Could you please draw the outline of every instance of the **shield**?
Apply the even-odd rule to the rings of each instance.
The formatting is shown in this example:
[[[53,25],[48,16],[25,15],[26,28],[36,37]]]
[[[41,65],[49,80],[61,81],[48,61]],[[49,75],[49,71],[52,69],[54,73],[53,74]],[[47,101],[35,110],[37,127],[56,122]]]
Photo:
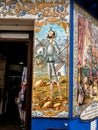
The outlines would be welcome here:
[[[41,69],[45,67],[46,65],[46,63],[45,58],[43,54],[39,54],[35,56],[34,60],[34,64],[36,68]]]

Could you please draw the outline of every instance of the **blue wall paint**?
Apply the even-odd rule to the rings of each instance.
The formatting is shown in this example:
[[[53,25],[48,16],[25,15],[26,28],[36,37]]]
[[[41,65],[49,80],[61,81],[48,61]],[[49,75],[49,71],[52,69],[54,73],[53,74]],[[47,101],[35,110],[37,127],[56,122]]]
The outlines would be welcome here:
[[[46,118],[48,119],[44,118],[40,119],[42,118],[39,119],[37,118],[32,118],[31,122],[32,126],[31,128],[33,128],[30,130],[47,130],[47,128],[68,128],[68,125],[67,127],[63,124],[68,123],[68,120],[62,119],[54,119],[50,118],[52,119]]]
[[[64,129],[65,127],[65,130],[91,130],[90,125],[91,127],[91,121],[84,122],[79,119],[81,118],[69,119],[70,120],[64,119],[53,119],[45,118],[47,119],[44,118],[40,119],[42,118],[37,119],[39,118],[33,118],[31,119],[31,123],[32,125],[31,130],[47,130],[49,128],[63,128]],[[65,125],[67,122],[68,126],[65,126]],[[98,124],[98,119],[96,119],[97,121]],[[98,126],[97,129],[95,130],[98,130]]]
[[[69,71],[69,75],[70,81],[69,82],[70,86],[69,84],[70,91],[69,89],[69,116],[71,119],[73,114],[72,111],[73,113],[72,107],[73,109],[73,33],[74,35],[73,26],[74,28],[73,21],[75,19],[73,19],[74,5],[73,7],[74,3],[74,0],[70,0],[70,58],[69,69],[70,67]]]
[[[88,121],[89,122],[84,122],[82,121],[78,118],[71,120],[70,120],[69,124],[70,122],[69,126],[69,130],[90,130],[90,122]]]

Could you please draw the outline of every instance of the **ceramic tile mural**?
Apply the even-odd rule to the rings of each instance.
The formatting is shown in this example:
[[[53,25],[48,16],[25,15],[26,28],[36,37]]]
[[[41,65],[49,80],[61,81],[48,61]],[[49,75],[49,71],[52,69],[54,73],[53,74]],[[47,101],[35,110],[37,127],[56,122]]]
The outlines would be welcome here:
[[[32,112],[32,116],[35,117],[58,117],[62,118],[64,117],[68,118],[69,116],[69,23],[69,17],[70,13],[69,11],[70,5],[68,1],[65,2],[67,3],[62,4],[53,2],[51,3],[42,3],[37,5],[36,11],[38,11],[36,15],[35,30],[35,35],[34,54],[33,75],[33,97]],[[38,9],[42,10],[39,13]]]
[[[5,0],[5,3],[4,0],[0,0],[0,17],[19,17],[32,18],[30,17],[34,18],[33,17],[35,18],[36,14],[40,14],[38,13],[46,11],[45,12],[45,14],[43,14],[47,17],[51,15],[49,14],[51,13],[47,14],[47,10],[49,11],[48,9],[44,10],[43,9],[42,5],[41,7],[40,4],[43,3],[44,8],[46,5],[46,8],[48,4],[50,5],[48,6],[50,8],[53,3],[54,7],[58,2],[58,5],[61,5],[63,2],[63,4],[68,3],[69,0],[52,0],[54,1],[50,0]],[[63,16],[66,12],[65,12],[61,9],[59,10],[58,8],[58,12],[61,11],[62,13]],[[57,15],[59,15],[59,13],[54,14]],[[52,9],[51,12],[53,13]],[[47,5],[45,3],[46,1]],[[52,3],[50,4],[49,3]],[[38,5],[40,6],[37,6]],[[53,17],[53,14],[52,15]]]
[[[23,18],[34,18],[35,22],[34,29],[35,34],[34,35],[34,50],[33,55],[34,53],[33,60],[33,74],[32,85],[33,89],[32,94],[32,117],[59,117],[63,118],[64,117],[68,118],[69,116],[69,46],[69,38],[70,18],[69,20],[70,14],[70,1],[68,0],[13,0],[6,0],[6,3],[2,0],[0,2],[0,17]],[[50,35],[52,35],[52,39],[51,37]]]
[[[13,0],[15,1],[11,0],[6,0],[6,2],[3,1],[5,0],[1,0],[0,5],[0,17],[27,17],[25,18],[30,17],[35,17],[35,9],[34,11],[35,5],[33,1],[23,0]]]
[[[94,18],[93,18],[80,8],[76,6],[75,6],[74,25],[75,25],[74,38],[74,68],[73,85],[74,83],[73,90],[73,116],[75,116],[80,115],[80,114],[86,107],[94,102],[98,102],[98,24]]]

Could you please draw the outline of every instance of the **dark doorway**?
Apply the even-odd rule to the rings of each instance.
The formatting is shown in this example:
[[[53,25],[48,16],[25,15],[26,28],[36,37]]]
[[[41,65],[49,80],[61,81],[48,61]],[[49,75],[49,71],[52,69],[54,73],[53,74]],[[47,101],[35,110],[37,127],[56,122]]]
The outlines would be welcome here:
[[[25,67],[27,66],[28,48],[28,43],[24,41],[10,41],[4,40],[6,41],[0,41],[0,60],[4,62],[5,62],[4,68],[1,64],[1,68],[0,70],[1,72],[4,71],[4,73],[0,80],[1,81],[2,77],[4,80],[4,86],[1,86],[0,91],[0,102],[2,102],[1,110],[0,115],[0,130],[2,130],[2,129],[6,124],[7,122],[7,125],[10,125],[10,130],[13,129],[13,130],[17,129],[18,130],[20,123],[19,111],[18,110],[16,101],[21,85],[20,87],[21,82],[23,67]],[[15,87],[14,83],[16,82],[17,85]],[[18,81],[15,81],[16,79]],[[3,68],[3,69],[2,71],[2,67]],[[12,124],[12,129],[11,127]]]
[[[0,53],[2,54],[0,58],[1,59],[2,59],[0,63],[0,67],[4,69],[3,72],[5,72],[2,74],[1,72],[0,78],[2,78],[3,76],[4,82],[4,92],[0,87],[0,106],[1,104],[2,108],[4,109],[0,109],[0,113],[3,110],[3,113],[5,113],[5,109],[6,107],[4,106],[6,101],[6,99],[5,97],[8,84],[9,84],[8,79],[9,79],[13,76],[17,75],[21,77],[21,73],[20,68],[27,65],[27,80],[26,99],[26,119],[25,123],[26,125],[25,130],[30,130],[31,128],[31,107],[32,83],[32,62],[33,58],[32,57],[33,43],[34,25],[35,20],[32,18],[5,18],[0,18]],[[15,130],[15,128],[8,128],[6,125],[6,129],[2,129],[5,130]],[[8,110],[12,112],[10,109],[10,104],[8,108]],[[3,104],[2,102],[2,96],[4,100],[4,102]],[[5,125],[1,125],[0,130],[2,130],[1,128]],[[6,67],[4,68],[4,63]],[[0,115],[0,120],[2,119]],[[1,79],[0,80],[0,83],[2,83],[1,81]],[[13,119],[10,116],[11,120]],[[9,113],[8,111],[8,115],[10,115]],[[5,119],[7,119],[6,117],[5,115]],[[17,69],[18,71],[18,72],[16,71]],[[19,129],[17,128],[16,128],[17,130]],[[3,96],[2,94],[3,91]],[[3,115],[2,117],[4,117]]]

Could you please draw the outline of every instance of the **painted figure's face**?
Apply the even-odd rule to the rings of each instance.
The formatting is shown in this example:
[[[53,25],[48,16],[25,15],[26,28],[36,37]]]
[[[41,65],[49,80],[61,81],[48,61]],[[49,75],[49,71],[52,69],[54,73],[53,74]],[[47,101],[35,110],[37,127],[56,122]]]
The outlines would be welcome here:
[[[54,37],[54,33],[52,31],[48,31],[50,32],[48,33],[47,38],[53,38]]]

